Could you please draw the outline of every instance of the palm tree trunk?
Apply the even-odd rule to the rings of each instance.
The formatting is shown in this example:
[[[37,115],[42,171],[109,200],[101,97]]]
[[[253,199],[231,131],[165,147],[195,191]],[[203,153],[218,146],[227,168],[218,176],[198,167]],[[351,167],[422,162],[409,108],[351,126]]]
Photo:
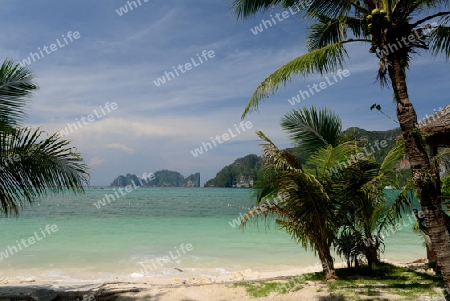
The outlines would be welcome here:
[[[389,73],[397,103],[397,115],[405,142],[410,164],[412,170],[413,178],[425,217],[426,226],[433,245],[433,250],[437,256],[439,266],[446,286],[450,289],[450,237],[446,227],[445,221],[438,197],[440,193],[440,180],[438,170],[432,167],[426,151],[425,143],[418,129],[417,116],[413,106],[410,101],[407,91],[406,78],[405,74],[401,66],[398,53],[393,53],[390,60],[393,63],[389,65]]]
[[[437,257],[435,252],[431,249],[429,244],[426,244],[427,257],[428,261],[428,266],[432,268],[436,273],[440,273],[439,266],[438,268],[437,261]]]
[[[364,248],[364,254],[367,260],[369,270],[372,270],[374,266],[380,263],[379,255],[378,251],[379,245],[377,245],[371,244],[371,245]]]
[[[326,280],[334,279],[338,279],[335,273],[334,262],[334,261],[330,253],[330,249],[328,248],[327,250],[319,251],[319,257],[322,263],[323,273],[324,275]]]

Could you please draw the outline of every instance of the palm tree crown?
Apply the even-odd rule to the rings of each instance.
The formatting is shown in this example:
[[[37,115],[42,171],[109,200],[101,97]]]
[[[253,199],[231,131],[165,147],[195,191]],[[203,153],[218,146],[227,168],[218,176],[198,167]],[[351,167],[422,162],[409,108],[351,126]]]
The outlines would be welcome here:
[[[439,169],[431,163],[427,153],[424,138],[418,127],[417,115],[409,97],[406,79],[406,72],[411,62],[412,54],[422,50],[429,51],[434,55],[442,54],[448,59],[450,55],[450,19],[449,2],[442,0],[381,0],[377,1],[329,0],[312,0],[303,10],[305,16],[313,20],[313,24],[309,26],[309,33],[306,43],[308,49],[307,53],[289,62],[268,76],[256,89],[244,110],[242,119],[251,111],[257,109],[260,100],[275,92],[280,86],[285,84],[295,75],[307,76],[313,73],[324,74],[342,68],[349,55],[345,47],[349,43],[369,43],[369,53],[378,57],[377,77],[382,85],[389,83],[393,89],[397,115],[409,159],[414,181],[424,214],[428,231],[446,286],[450,291],[450,234],[447,229],[444,214],[441,207]],[[289,6],[301,3],[301,0],[234,0],[234,9],[237,16],[245,19],[260,10],[264,10],[276,5]]]
[[[38,88],[33,81],[33,75],[29,69],[16,64],[11,60],[5,60],[0,68],[0,200],[0,213],[7,215],[13,214],[17,215],[21,206],[26,203],[31,203],[39,197],[52,193],[57,193],[70,190],[76,193],[83,192],[83,185],[88,184],[88,169],[80,155],[70,145],[70,141],[62,139],[58,134],[49,135],[38,129],[24,128],[20,126],[22,120],[32,92]]]

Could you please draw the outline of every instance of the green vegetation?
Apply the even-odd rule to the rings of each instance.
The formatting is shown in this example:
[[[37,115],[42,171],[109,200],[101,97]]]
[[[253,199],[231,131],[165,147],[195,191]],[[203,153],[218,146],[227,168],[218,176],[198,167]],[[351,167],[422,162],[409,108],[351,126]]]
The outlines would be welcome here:
[[[253,181],[257,179],[257,174],[262,162],[261,158],[256,155],[252,154],[244,157],[236,159],[233,163],[225,167],[220,171],[217,174],[214,178],[206,182],[204,186],[207,187],[253,187]]]
[[[441,194],[446,196],[450,196],[450,176],[448,176],[441,179]]]
[[[342,142],[342,124],[340,118],[329,109],[306,108],[294,110],[283,116],[281,126],[290,136],[290,140],[304,152],[310,154],[304,165],[288,150],[279,150],[273,142],[261,132],[257,133],[263,142],[263,171],[255,185],[256,190],[257,206],[249,210],[243,218],[241,224],[245,225],[250,218],[271,215],[276,216],[278,225],[288,233],[305,248],[315,251],[323,264],[323,271],[326,279],[335,278],[334,269],[334,261],[331,255],[332,248],[347,259],[348,267],[357,266],[364,259],[370,268],[379,263],[383,242],[381,233],[387,227],[394,225],[402,212],[411,205],[412,195],[403,190],[395,196],[393,202],[388,206],[388,200],[382,189],[388,184],[395,186],[396,165],[404,154],[404,146],[401,142],[391,150],[380,164],[376,162],[374,156],[366,155],[356,158],[354,154],[361,153],[360,140]],[[279,196],[286,196],[274,205],[273,200]]]
[[[400,128],[396,128],[391,130],[383,131],[369,131],[359,128],[355,127],[351,127],[344,131],[342,135],[342,141],[354,140],[358,141],[358,145],[361,149],[365,147],[369,150],[371,145],[372,145],[377,141],[381,141],[385,140],[387,143],[387,147],[381,148],[376,150],[373,155],[377,163],[381,163],[389,152],[396,144],[396,139],[401,136],[401,132]]]
[[[367,44],[370,53],[375,59],[376,78],[383,87],[388,85],[392,87],[397,116],[412,171],[414,175],[413,179],[427,223],[426,227],[446,285],[450,290],[450,232],[446,227],[445,213],[441,209],[439,168],[432,164],[428,154],[425,139],[417,128],[417,115],[411,101],[412,97],[408,94],[407,73],[416,53],[429,53],[435,56],[443,55],[446,59],[450,58],[450,11],[448,11],[448,1],[433,1],[423,0],[407,1],[311,0],[307,6],[302,6],[299,16],[304,16],[308,25],[308,35],[306,41],[307,52],[285,64],[264,79],[255,90],[243,112],[242,118],[252,111],[258,109],[260,101],[268,97],[290,82],[298,75],[305,77],[316,74],[327,75],[331,72],[340,74],[350,57],[346,47],[352,43]],[[298,4],[297,0],[233,0],[233,9],[238,18],[246,19],[252,17],[259,11],[267,10],[279,5],[285,8]]]
[[[252,180],[255,181],[260,177],[263,172],[261,169],[262,161],[261,157],[252,154],[245,157],[236,159],[235,162],[221,169],[214,178],[209,180],[205,183],[205,187],[233,187],[241,182],[241,187],[253,187],[250,184]],[[381,163],[389,152],[396,144],[396,140],[401,134],[400,128],[384,131],[369,131],[355,127],[351,127],[341,133],[340,142],[351,141],[357,141],[359,148],[367,147],[370,148],[369,143],[372,145],[375,141],[386,141],[387,146],[376,151],[373,155],[377,163]],[[401,169],[401,165],[396,173],[398,186],[404,187],[411,178],[412,174],[410,168]],[[296,145],[294,147],[285,149],[295,155],[298,160],[301,164],[305,163],[308,157],[308,153],[303,150]]]
[[[233,287],[244,287],[249,295],[256,297],[276,296],[297,291],[313,283],[317,292],[324,292],[337,300],[394,300],[406,301],[445,300],[445,292],[442,277],[395,266],[387,263],[381,263],[374,269],[370,270],[365,266],[356,269],[336,269],[336,275],[340,278],[332,282],[323,282],[321,273],[310,273],[301,275],[288,280],[282,280],[262,282],[250,282],[233,284]]]
[[[185,178],[178,172],[166,170],[161,170],[146,176],[149,178],[141,179],[134,174],[129,174],[119,176],[112,182],[110,186],[115,187],[123,187],[133,184],[137,186],[148,187],[200,187],[200,173],[192,174]]]
[[[25,111],[29,104],[29,98],[38,87],[33,81],[33,76],[30,69],[21,66],[10,60],[5,60],[0,67],[0,207],[0,214],[9,215],[17,215],[21,206],[25,203],[33,203],[37,198],[53,193],[60,193],[70,190],[76,193],[83,192],[83,185],[87,185],[89,177],[88,168],[83,162],[81,155],[75,151],[69,140],[65,140],[56,133],[50,135],[38,129],[25,128],[21,126]]]
[[[347,269],[342,269],[338,271],[339,280],[331,283],[327,283],[328,290],[332,296],[342,296],[346,300],[364,300],[365,296],[373,296],[372,300],[388,300],[393,299],[392,296],[396,296],[400,300],[426,300],[426,297],[430,298],[437,297],[443,300],[445,292],[442,277],[414,271],[414,270],[397,267],[386,263],[381,263],[375,270],[371,271],[365,268],[359,270],[357,274]]]
[[[132,184],[134,181],[135,185],[140,186],[139,179],[135,174],[129,174],[129,173],[125,176],[121,175],[116,178],[111,184],[110,186],[115,187],[124,187]]]
[[[184,177],[178,172],[166,170],[162,170],[154,173],[155,177],[155,178],[148,183],[148,186],[165,187],[179,187],[183,186],[184,182]]]
[[[247,293],[254,297],[265,297],[269,295],[274,292],[278,292],[279,283],[277,282],[251,282],[247,283],[237,283],[233,284],[233,287],[242,287],[246,288]]]

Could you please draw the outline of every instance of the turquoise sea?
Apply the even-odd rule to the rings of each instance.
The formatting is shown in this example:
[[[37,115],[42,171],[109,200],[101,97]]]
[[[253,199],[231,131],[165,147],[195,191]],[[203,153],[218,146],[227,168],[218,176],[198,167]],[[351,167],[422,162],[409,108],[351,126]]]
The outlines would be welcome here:
[[[103,206],[97,207],[93,203],[116,191],[109,189],[88,189],[84,195],[69,194],[50,197],[40,200],[32,206],[26,206],[17,218],[0,218],[0,278],[5,277],[27,278],[31,277],[60,280],[103,280],[118,277],[148,277],[169,276],[177,272],[175,268],[186,270],[203,275],[224,275],[247,269],[258,271],[273,271],[314,265],[319,261],[311,251],[305,251],[285,233],[277,229],[272,220],[268,225],[261,219],[257,222],[251,222],[245,230],[240,229],[232,222],[255,203],[247,189],[194,188],[138,188]],[[386,238],[386,250],[383,258],[400,262],[409,262],[426,256],[421,237],[412,231],[412,223],[405,219],[403,228]],[[57,231],[50,231],[51,225],[56,225]],[[335,262],[343,262],[337,256]],[[23,238],[27,247],[21,243]]]

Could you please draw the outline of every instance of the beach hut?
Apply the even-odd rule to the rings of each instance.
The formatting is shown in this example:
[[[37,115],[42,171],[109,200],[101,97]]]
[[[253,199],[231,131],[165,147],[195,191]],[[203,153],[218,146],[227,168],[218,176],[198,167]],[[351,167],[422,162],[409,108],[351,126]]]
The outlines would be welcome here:
[[[438,154],[439,147],[450,147],[450,105],[448,105],[443,108],[441,108],[430,116],[426,115],[426,118],[425,118],[419,122],[419,128],[426,133],[426,142],[429,148],[431,158]],[[448,214],[450,211],[449,196],[440,196],[442,203],[443,207],[443,211]],[[427,244],[427,256],[430,262],[436,261],[436,257]]]
[[[427,136],[426,141],[429,147],[430,151],[430,156],[432,157],[436,155],[439,147],[450,147],[450,105],[448,105],[429,116],[427,114],[425,118],[419,122],[419,128],[426,132]]]

